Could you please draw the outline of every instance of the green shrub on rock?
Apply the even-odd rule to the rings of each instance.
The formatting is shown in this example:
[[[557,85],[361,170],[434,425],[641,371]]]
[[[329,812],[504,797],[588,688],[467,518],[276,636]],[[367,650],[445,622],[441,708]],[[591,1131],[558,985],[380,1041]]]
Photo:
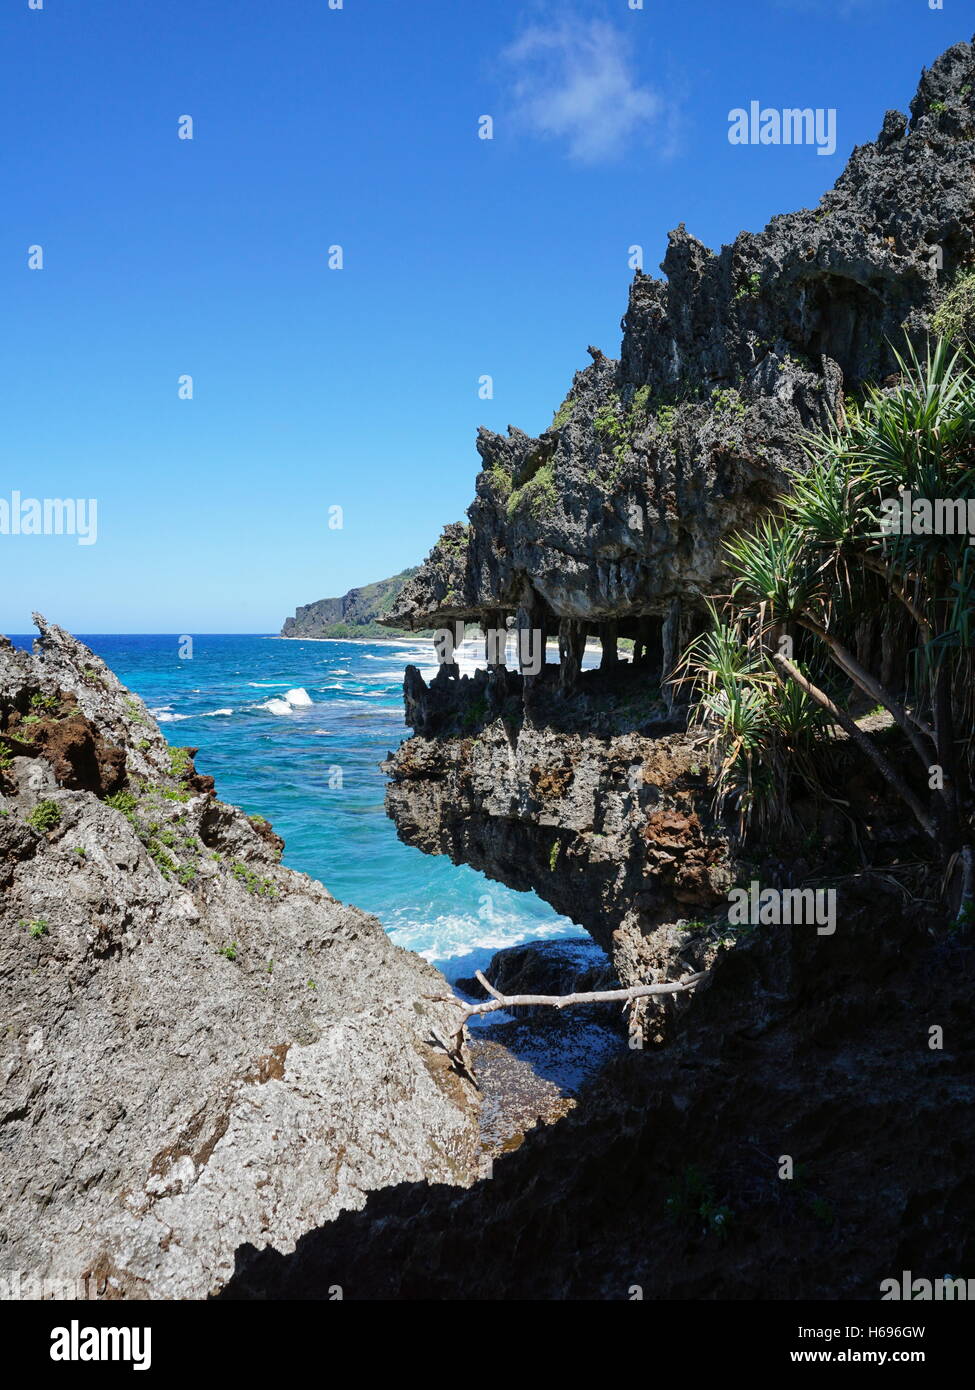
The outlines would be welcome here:
[[[48,800],[38,803],[25,817],[28,824],[36,831],[41,834],[47,833],[57,827],[61,820],[61,810],[55,802]]]

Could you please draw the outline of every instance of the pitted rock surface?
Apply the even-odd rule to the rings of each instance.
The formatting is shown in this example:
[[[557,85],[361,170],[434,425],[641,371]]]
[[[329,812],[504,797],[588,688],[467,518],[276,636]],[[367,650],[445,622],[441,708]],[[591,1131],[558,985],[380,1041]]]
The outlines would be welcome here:
[[[141,700],[129,693],[99,659],[67,633],[36,616],[41,636],[34,656],[0,642],[0,814],[0,1076],[0,1275],[29,1270],[36,1279],[91,1282],[104,1297],[203,1298],[230,1277],[240,1244],[288,1246],[319,1221],[363,1204],[371,1188],[407,1181],[468,1182],[478,1171],[476,1095],[428,1038],[448,1033],[455,1011],[437,1000],[450,992],[438,971],[390,942],[376,918],[335,900],[321,884],[280,866],[281,841],[267,825],[218,800],[187,754],[169,748]]]

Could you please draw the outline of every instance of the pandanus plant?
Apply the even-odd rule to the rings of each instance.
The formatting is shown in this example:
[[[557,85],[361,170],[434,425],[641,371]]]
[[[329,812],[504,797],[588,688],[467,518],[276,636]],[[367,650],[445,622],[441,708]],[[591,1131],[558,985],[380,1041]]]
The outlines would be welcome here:
[[[942,858],[954,901],[963,917],[971,915],[975,885],[972,824],[975,594],[975,547],[965,525],[930,525],[931,514],[964,523],[969,499],[975,500],[975,362],[944,340],[931,344],[922,360],[910,344],[899,360],[899,384],[872,388],[832,429],[803,437],[807,468],[795,470],[777,511],[725,546],[734,583],[724,615],[714,612],[714,627],[685,654],[684,675],[695,680],[700,694],[696,717],[710,726],[720,757],[718,798],[734,793],[745,821],[755,812],[754,767],[758,762],[778,790],[773,812],[782,814],[785,782],[775,766],[786,756],[811,783],[807,743],[839,725],[860,748],[911,812]],[[914,771],[893,762],[883,743],[860,726],[850,709],[849,693],[884,708],[903,734]],[[854,634],[872,621],[907,655],[874,671],[864,662]],[[804,665],[793,654],[799,644],[810,660]],[[911,498],[924,504],[915,515]]]

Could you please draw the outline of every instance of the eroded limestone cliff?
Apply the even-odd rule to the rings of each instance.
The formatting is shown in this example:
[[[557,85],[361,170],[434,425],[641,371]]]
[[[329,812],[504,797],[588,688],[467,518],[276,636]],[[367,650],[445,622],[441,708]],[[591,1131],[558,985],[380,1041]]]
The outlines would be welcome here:
[[[287,638],[321,639],[326,638],[344,639],[387,636],[385,630],[379,626],[380,619],[392,609],[403,586],[418,571],[415,566],[389,578],[350,590],[341,597],[323,599],[298,607],[294,615],[285,619],[280,636]]]
[[[947,289],[975,260],[975,48],[964,42],[948,50],[922,78],[908,116],[888,111],[878,141],[855,150],[844,173],[816,210],[785,214],[713,255],[681,227],[671,237],[662,281],[637,273],[630,294],[619,361],[590,348],[593,364],[578,374],[550,429],[534,439],[513,428],[506,438],[482,430],[477,444],[483,463],[467,526],[450,525],[418,574],[404,588],[389,621],[418,628],[476,620],[485,627],[540,631],[559,642],[558,664],[511,670],[491,652],[472,677],[445,663],[430,686],[410,667],[405,684],[406,719],[415,734],[389,758],[388,808],[406,842],[471,863],[517,888],[533,888],[611,951],[619,978],[631,985],[707,962],[684,927],[718,908],[748,865],[730,827],[715,822],[702,750],[683,731],[679,692],[670,678],[687,641],[707,622],[707,599],[729,588],[721,545],[754,524],[803,465],[802,432],[842,417],[850,393],[893,372],[906,337],[921,346]],[[850,807],[872,834],[890,818],[868,772],[851,765]],[[819,845],[824,864],[849,831],[807,816],[800,805],[794,818]],[[764,864],[765,882],[786,883],[817,868],[808,856],[793,854],[789,865]],[[861,652],[885,664],[893,650],[876,632],[863,632]],[[586,638],[601,642],[600,670],[581,670]],[[658,1036],[661,1010],[640,1006],[648,1034]],[[633,643],[624,660],[619,640]]]
[[[816,208],[776,217],[759,233],[745,232],[715,255],[680,226],[670,237],[662,281],[639,272],[632,283],[618,361],[590,347],[593,363],[577,375],[550,428],[536,439],[512,427],[506,437],[482,429],[476,444],[483,463],[467,525],[450,524],[418,574],[406,585],[386,620],[397,627],[429,628],[461,619],[495,625],[506,618],[560,637],[563,673],[571,680],[584,636],[599,635],[611,661],[617,635],[645,645],[650,661],[665,667],[700,619],[704,599],[726,580],[720,542],[755,520],[804,460],[797,441],[804,427],[825,426],[843,409],[844,393],[892,373],[906,337],[922,341],[933,312],[953,279],[975,257],[975,51],[964,42],[952,47],[923,75],[909,115],[888,111],[877,142],[856,148],[843,175]]]

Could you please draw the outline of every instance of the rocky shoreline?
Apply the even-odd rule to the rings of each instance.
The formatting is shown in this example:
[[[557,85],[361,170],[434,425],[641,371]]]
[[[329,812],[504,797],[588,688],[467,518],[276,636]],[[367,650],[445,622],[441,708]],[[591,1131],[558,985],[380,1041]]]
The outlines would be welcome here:
[[[972,947],[946,937],[937,913],[906,900],[880,876],[850,888],[845,929],[825,956],[814,933],[779,930],[752,933],[718,961],[663,1048],[626,1049],[599,1071],[560,1122],[535,1126],[493,1165],[492,1176],[463,1191],[434,1184],[402,1184],[371,1195],[364,1207],[305,1234],[294,1251],[242,1250],[236,1273],[220,1297],[231,1299],[325,1298],[330,1285],[345,1280],[346,1299],[627,1301],[636,1285],[644,1299],[877,1300],[882,1280],[902,1269],[964,1271],[972,1266],[975,1213],[968,1159],[971,1148]],[[931,1051],[925,1025],[934,1018],[949,1020],[943,1050]],[[794,1164],[793,1180],[781,1180],[784,1157]]]
[[[534,993],[701,978],[685,993],[571,1014],[541,1009],[477,1029],[455,1050],[457,1007],[441,974],[390,943],[378,922],[280,865],[281,842],[268,825],[220,802],[186,750],[169,748],[147,711],[84,646],[41,618],[33,657],[0,642],[0,983],[4,1013],[0,1271],[29,1267],[118,1298],[328,1299],[337,1284],[349,1300],[677,1299],[873,1299],[900,1269],[968,1272],[975,1257],[971,1054],[975,997],[971,922],[945,912],[942,866],[883,776],[859,753],[857,713],[822,737],[824,797],[794,790],[778,823],[753,832],[720,809],[705,740],[690,722],[677,662],[731,578],[723,542],[764,517],[798,465],[802,431],[852,415],[864,384],[896,373],[895,342],[924,343],[953,276],[975,265],[975,49],[958,43],[924,74],[909,116],[891,111],[817,209],[782,216],[715,255],[678,227],[659,280],[635,276],[618,362],[594,348],[547,432],[479,435],[482,464],[468,526],[450,525],[422,568],[386,599],[383,623],[415,633],[467,622],[555,639],[559,661],[512,671],[495,652],[470,676],[449,660],[429,683],[411,666],[403,686],[408,739],[387,757],[387,810],[404,842],[539,895],[586,930],[599,952],[557,942],[498,953],[488,971],[495,988]],[[829,885],[843,928],[730,922],[729,893],[760,882],[778,889]],[[855,636],[859,659],[886,672],[906,657],[897,635],[864,617]],[[880,718],[888,758],[902,764],[915,733]],[[600,643],[600,669],[582,669],[587,641]]]
[[[718,815],[704,741],[690,733],[677,664],[688,643],[709,624],[708,601],[730,587],[724,542],[756,525],[804,462],[798,438],[853,413],[866,382],[893,379],[904,337],[922,350],[949,288],[975,261],[975,51],[958,43],[924,73],[909,115],[888,111],[876,142],[860,147],[818,209],[787,214],[714,254],[679,227],[671,236],[662,280],[635,275],[617,362],[596,348],[543,434],[479,432],[481,466],[467,524],[451,524],[387,617],[402,628],[474,623],[558,641],[558,663],[515,671],[487,650],[484,668],[466,676],[448,660],[429,684],[411,667],[403,687],[410,738],[387,758],[387,808],[406,844],[473,866],[516,889],[532,889],[591,933],[625,985],[706,972],[693,993],[627,1011],[628,1048],[583,1087],[579,1104],[558,1124],[536,1127],[496,1165],[494,1178],[460,1194],[428,1187],[376,1194],[362,1211],[305,1236],[293,1255],[250,1251],[225,1297],[315,1296],[355,1252],[358,1298],[625,1299],[636,1284],[645,1298],[877,1298],[882,1279],[902,1268],[968,1268],[973,1258],[965,1049],[971,1045],[971,937],[946,919],[931,850],[877,774],[840,738],[830,747],[826,806],[797,795],[772,831],[750,839]],[[843,932],[731,929],[726,908],[732,887],[752,880],[782,888],[828,884],[839,900]],[[862,623],[856,654],[885,681],[905,654],[887,631]],[[925,1023],[950,1017],[951,1042],[932,1050]],[[593,638],[601,644],[600,670],[583,671],[580,653]]]
[[[237,1246],[252,1240],[287,1246],[311,1225],[364,1202],[369,1189],[405,1181],[471,1182],[481,1168],[477,1097],[431,1037],[448,1031],[454,1014],[443,977],[419,958],[391,943],[376,918],[335,901],[323,886],[280,865],[281,842],[267,824],[215,799],[211,780],[195,774],[190,750],[169,748],[142,701],[124,688],[99,658],[62,630],[35,616],[41,634],[33,657],[0,642],[0,995],[2,999],[4,1102],[0,1125],[1,1272],[27,1269],[65,1285],[92,1280],[110,1297],[201,1298],[218,1289],[233,1271]]]
[[[627,1031],[623,1008],[617,1003],[578,1006],[561,1015],[544,1006],[522,1006],[503,1011],[501,1022],[470,1029],[472,1068],[481,1092],[481,1125],[482,1151],[490,1160],[515,1150],[535,1125],[553,1123],[572,1111],[586,1086],[610,1060],[625,1050]],[[508,947],[496,953],[483,973],[492,986],[505,995],[526,994],[567,995],[577,991],[611,988],[618,985],[606,955],[588,938],[567,938]],[[478,979],[457,979],[455,988],[461,998],[479,1001],[489,997]]]
[[[549,430],[534,439],[512,427],[507,438],[481,430],[477,445],[482,462],[467,525],[450,524],[418,573],[404,585],[386,621],[414,628],[478,622],[486,633],[507,625],[558,640],[558,661],[521,672],[489,652],[472,676],[446,661],[430,684],[411,666],[403,688],[410,738],[387,758],[387,808],[404,842],[473,866],[515,888],[533,890],[586,929],[608,954],[623,985],[674,978],[681,969],[711,968],[716,954],[709,926],[733,886],[762,867],[763,881],[786,887],[847,867],[843,818],[800,799],[781,828],[781,843],[745,843],[716,815],[704,741],[686,732],[688,687],[679,680],[680,655],[710,621],[708,602],[731,585],[724,542],[754,527],[805,460],[797,440],[853,410],[864,383],[894,374],[904,334],[922,350],[948,285],[975,260],[975,49],[961,42],[924,72],[908,116],[889,110],[876,142],[856,148],[844,173],[816,210],[786,213],[714,254],[680,227],[672,234],[660,281],[638,272],[632,285],[618,361],[591,347],[592,364],[577,375]],[[875,865],[912,848],[912,832],[871,770],[853,759],[842,764],[852,790],[840,792]],[[856,635],[857,657],[886,681],[895,663],[908,659],[889,630],[863,622]],[[630,1020],[645,1042],[661,1042],[685,1000],[634,1008]],[[596,639],[603,653],[598,671],[582,670],[584,643]],[[632,642],[631,659],[621,657],[620,639]]]
[[[40,634],[33,657],[0,640],[0,860],[5,1091],[0,1168],[4,1213],[0,1275],[30,1267],[37,1282],[107,1298],[201,1298],[216,1292],[233,1273],[238,1246],[257,1241],[288,1249],[303,1231],[365,1201],[370,1189],[410,1181],[474,1182],[536,1127],[552,1124],[571,1110],[585,1081],[626,1044],[620,1027],[582,1017],[559,1029],[515,1019],[473,1030],[465,1075],[457,1072],[436,1040],[450,1032],[449,985],[435,969],[390,942],[375,918],[335,901],[321,885],[280,866],[281,842],[266,822],[217,800],[211,779],[195,773],[191,750],[170,748],[141,700],[123,687],[99,658],[67,633],[35,614]],[[591,944],[555,942],[498,953],[487,975],[508,988],[514,959],[521,985],[567,990],[601,954]]]
[[[348,640],[383,636],[383,629],[378,626],[378,620],[393,604],[404,583],[417,572],[414,567],[387,579],[350,590],[339,598],[324,599],[298,607],[294,615],[286,619],[279,635],[284,638]]]

